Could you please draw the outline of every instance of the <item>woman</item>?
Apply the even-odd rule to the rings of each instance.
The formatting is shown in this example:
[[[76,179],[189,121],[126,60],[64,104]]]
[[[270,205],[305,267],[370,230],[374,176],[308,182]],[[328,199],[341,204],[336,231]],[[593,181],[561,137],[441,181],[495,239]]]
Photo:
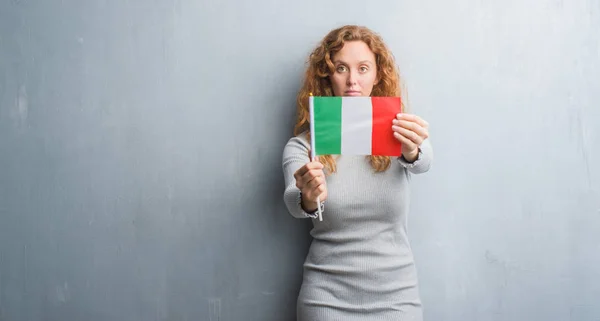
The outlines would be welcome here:
[[[422,320],[423,316],[416,270],[406,228],[409,205],[409,175],[427,172],[433,158],[428,138],[428,123],[416,115],[400,114],[390,122],[394,137],[402,143],[402,157],[325,155],[310,161],[309,113],[308,98],[311,93],[316,96],[401,96],[400,80],[392,54],[379,36],[366,28],[357,26],[345,26],[331,31],[311,54],[303,85],[298,95],[298,118],[293,137],[287,143],[283,152],[283,169],[285,180],[284,200],[291,215],[297,218],[311,218],[313,223],[311,233],[313,240],[304,265],[303,281],[297,303],[297,317],[299,321],[364,320]],[[321,200],[323,221],[317,220],[317,197]]]

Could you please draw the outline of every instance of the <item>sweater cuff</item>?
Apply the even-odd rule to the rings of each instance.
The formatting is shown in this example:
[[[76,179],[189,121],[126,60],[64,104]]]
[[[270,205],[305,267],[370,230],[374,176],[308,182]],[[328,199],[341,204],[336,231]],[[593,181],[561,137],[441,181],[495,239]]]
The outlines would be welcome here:
[[[416,159],[412,162],[408,162],[404,157],[404,155],[402,155],[399,157],[398,158],[399,163],[404,167],[410,169],[419,166],[423,159],[422,155],[422,151],[420,147],[418,149],[418,154]]]
[[[302,204],[302,193],[300,190],[298,193],[297,200],[297,204],[301,211],[306,217],[313,218],[318,218],[318,213],[319,209],[316,210],[312,212],[307,212],[303,209]],[[324,203],[322,200],[320,203],[320,209],[322,213],[324,210]]]

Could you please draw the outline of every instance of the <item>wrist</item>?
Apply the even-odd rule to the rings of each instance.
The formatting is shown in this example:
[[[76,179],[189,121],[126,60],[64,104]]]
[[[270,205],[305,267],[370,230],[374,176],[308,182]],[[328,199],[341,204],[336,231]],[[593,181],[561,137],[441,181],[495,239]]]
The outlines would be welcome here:
[[[318,204],[319,203],[308,200],[306,200],[302,195],[301,198],[301,205],[304,211],[308,213],[310,213],[315,212],[318,208]]]
[[[317,211],[318,207],[318,202],[312,201],[308,200],[310,199],[305,198],[305,195],[300,191],[299,195],[300,197],[300,205],[305,212],[310,213]]]
[[[417,160],[419,152],[419,148],[416,149],[410,152],[405,154],[403,152],[403,156],[406,161],[411,163]]]

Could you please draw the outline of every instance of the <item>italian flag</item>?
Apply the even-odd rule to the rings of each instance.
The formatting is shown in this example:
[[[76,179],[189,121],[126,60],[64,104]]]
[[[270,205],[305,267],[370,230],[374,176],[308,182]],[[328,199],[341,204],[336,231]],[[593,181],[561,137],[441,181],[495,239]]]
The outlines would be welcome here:
[[[392,123],[398,113],[402,112],[400,97],[316,97],[310,96],[311,142],[314,156],[331,154],[332,155],[364,155],[401,156],[401,143],[393,136]]]

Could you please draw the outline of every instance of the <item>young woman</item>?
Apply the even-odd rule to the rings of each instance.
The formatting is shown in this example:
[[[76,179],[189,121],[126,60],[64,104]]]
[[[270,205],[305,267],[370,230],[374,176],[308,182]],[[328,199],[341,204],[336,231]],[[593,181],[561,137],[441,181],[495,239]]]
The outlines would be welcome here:
[[[428,138],[428,122],[415,115],[402,113],[389,121],[394,137],[402,143],[402,157],[325,155],[314,161],[310,161],[309,95],[320,96],[401,96],[400,79],[392,54],[379,36],[365,27],[345,26],[330,31],[311,54],[303,85],[298,95],[298,117],[293,136],[283,150],[283,170],[285,181],[284,201],[292,217],[312,219],[313,227],[311,234],[313,238],[304,266],[303,281],[297,302],[297,317],[298,321],[365,320],[422,320],[423,316],[416,269],[407,234],[407,218],[409,207],[409,175],[428,171],[432,161],[432,150]],[[317,219],[317,198],[321,199],[322,221]]]

